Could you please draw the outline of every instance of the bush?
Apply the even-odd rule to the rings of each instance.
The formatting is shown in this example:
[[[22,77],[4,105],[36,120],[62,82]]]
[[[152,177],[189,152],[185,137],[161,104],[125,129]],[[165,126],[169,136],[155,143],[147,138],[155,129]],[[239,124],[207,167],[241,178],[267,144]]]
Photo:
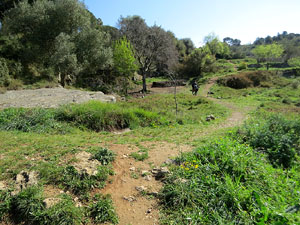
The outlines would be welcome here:
[[[247,69],[247,63],[246,62],[241,62],[238,66],[238,70],[241,71],[239,70],[243,70]]]
[[[247,124],[239,131],[242,137],[243,137],[243,141],[248,143],[254,148],[258,150],[267,154],[270,161],[273,166],[282,166],[285,168],[291,168],[294,163],[296,159],[296,153],[300,151],[300,120],[288,120],[278,115],[272,115],[265,119],[261,119],[252,121]]]
[[[0,58],[0,86],[8,86],[10,82],[9,71],[8,66],[7,68],[6,60],[4,58]]]
[[[101,148],[94,154],[93,159],[99,160],[98,161],[103,165],[107,165],[112,162],[113,162],[116,156],[116,154],[112,151],[106,148]]]
[[[272,72],[260,71],[257,71],[253,72],[246,72],[240,73],[236,75],[232,75],[224,77],[218,79],[218,83],[231,88],[237,89],[241,89],[255,86],[259,86],[262,82],[268,81],[273,74]]]

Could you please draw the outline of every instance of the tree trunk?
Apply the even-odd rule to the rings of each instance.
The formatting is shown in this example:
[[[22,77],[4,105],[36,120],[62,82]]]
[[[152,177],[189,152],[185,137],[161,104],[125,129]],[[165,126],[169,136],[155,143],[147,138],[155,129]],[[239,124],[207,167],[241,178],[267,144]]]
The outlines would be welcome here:
[[[145,93],[147,92],[146,79],[146,74],[144,71],[142,74],[143,87],[142,92]]]

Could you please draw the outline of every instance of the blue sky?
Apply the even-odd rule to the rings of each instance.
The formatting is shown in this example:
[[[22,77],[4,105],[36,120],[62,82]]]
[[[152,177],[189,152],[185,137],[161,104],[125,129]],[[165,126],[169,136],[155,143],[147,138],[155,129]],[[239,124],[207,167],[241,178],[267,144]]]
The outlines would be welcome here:
[[[284,31],[291,33],[300,33],[300,0],[84,0],[85,5],[97,18],[101,18],[105,25],[116,26],[121,15],[124,17],[134,15],[138,15],[145,19],[146,23],[150,26],[155,24],[173,32],[177,38],[191,38],[197,47],[201,45],[204,37],[213,32],[222,40],[225,37],[230,37],[240,39],[243,44],[252,43],[258,37],[265,37],[268,35],[273,36]]]

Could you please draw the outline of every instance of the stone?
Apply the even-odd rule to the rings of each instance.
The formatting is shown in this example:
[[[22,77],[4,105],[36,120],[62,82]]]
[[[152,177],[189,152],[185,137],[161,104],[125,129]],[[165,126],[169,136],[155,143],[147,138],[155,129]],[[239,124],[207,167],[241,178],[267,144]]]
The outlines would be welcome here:
[[[136,167],[132,167],[128,170],[133,171],[137,170],[134,168]]]
[[[148,189],[146,187],[142,186],[136,186],[135,189],[140,192],[144,192]]]
[[[131,202],[136,201],[136,198],[132,196],[127,196],[129,197],[123,196],[123,199],[128,201]]]
[[[7,186],[5,182],[4,181],[0,181],[0,192],[2,190],[3,191],[7,189]]]
[[[77,161],[72,164],[79,174],[85,175],[86,174],[89,176],[93,176],[97,175],[98,171],[98,167],[102,165],[101,164],[98,160],[94,159],[92,159],[92,154],[84,151],[83,151],[81,152],[80,152],[75,155],[76,160]]]
[[[35,171],[28,172],[24,171],[22,171],[16,176],[15,181],[15,191],[12,193],[13,195],[18,193],[22,190],[28,187],[35,185],[37,185],[38,181],[38,173]]]
[[[152,180],[152,176],[151,175],[147,175],[143,178],[147,181],[151,181]]]
[[[177,164],[175,160],[171,159],[168,159],[163,163],[167,165],[172,165],[172,164],[176,165]]]
[[[46,208],[49,208],[59,203],[61,200],[60,198],[47,198],[45,199],[44,199],[43,203],[44,203]]]
[[[206,121],[208,121],[215,120],[215,119],[214,115],[209,115],[206,117]]]
[[[186,183],[189,181],[183,178],[179,178],[175,180],[174,183],[176,184],[183,183],[181,184]]]

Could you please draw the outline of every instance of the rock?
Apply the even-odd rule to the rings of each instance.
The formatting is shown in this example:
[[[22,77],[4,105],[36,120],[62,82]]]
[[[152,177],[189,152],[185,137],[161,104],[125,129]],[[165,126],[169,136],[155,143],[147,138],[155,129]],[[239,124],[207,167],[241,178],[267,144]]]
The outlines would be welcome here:
[[[146,187],[142,186],[136,186],[135,189],[140,192],[144,192],[148,189]]]
[[[131,202],[136,201],[136,198],[132,196],[127,196],[129,197],[123,196],[123,199],[128,201]]]
[[[175,160],[171,159],[168,159],[163,163],[167,165],[172,165],[172,164],[176,165],[177,164]]]
[[[4,181],[0,181],[0,192],[2,190],[3,191],[7,189],[7,186],[5,182]]]
[[[93,176],[97,175],[98,171],[98,167],[102,165],[101,164],[98,160],[94,159],[92,159],[92,154],[87,152],[81,151],[83,152],[80,152],[75,155],[76,160],[77,161],[72,164],[79,174],[86,174],[90,176]]]
[[[152,209],[150,208],[145,212],[148,214],[152,212]]]
[[[35,185],[37,185],[38,181],[38,174],[36,171],[32,171],[28,173],[29,172],[23,171],[22,171],[16,176],[15,181],[15,191],[11,194],[16,194],[20,192],[22,190],[28,187]]]
[[[152,180],[152,176],[151,175],[147,175],[143,178],[147,181],[151,181]]]
[[[131,171],[135,171],[137,169],[135,167],[131,167],[129,170]]]
[[[207,121],[215,120],[215,119],[214,115],[210,114],[212,115],[208,115],[206,118],[206,122]]]
[[[170,173],[169,169],[166,167],[162,167],[160,168],[156,168],[152,170],[152,172],[155,176],[155,179],[158,180],[163,178],[167,175],[166,174]]]
[[[208,94],[212,95],[215,93],[211,91],[210,91],[206,94],[210,95]]]
[[[182,183],[186,183],[189,181],[183,178],[179,178],[175,180],[174,183],[177,184]]]
[[[49,208],[55,205],[61,201],[61,199],[59,198],[47,198],[43,200],[44,203],[46,208]]]

